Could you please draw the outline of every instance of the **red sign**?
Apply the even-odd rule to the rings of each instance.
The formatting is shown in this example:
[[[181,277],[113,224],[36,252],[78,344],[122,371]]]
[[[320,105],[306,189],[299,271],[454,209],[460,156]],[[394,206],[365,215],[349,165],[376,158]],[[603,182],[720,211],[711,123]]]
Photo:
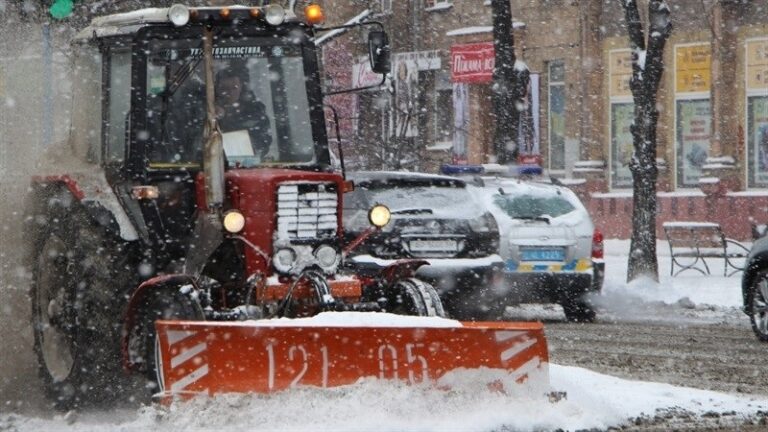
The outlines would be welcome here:
[[[492,81],[492,77],[495,61],[495,54],[493,42],[479,43],[459,45],[451,46],[451,60],[452,82],[457,83],[488,83]]]

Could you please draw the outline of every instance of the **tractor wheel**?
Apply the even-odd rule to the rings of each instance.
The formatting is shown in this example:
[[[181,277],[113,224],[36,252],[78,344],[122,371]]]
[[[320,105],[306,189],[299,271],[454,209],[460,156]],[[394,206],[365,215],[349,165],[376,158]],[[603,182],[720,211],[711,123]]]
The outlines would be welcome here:
[[[33,271],[31,289],[34,348],[38,361],[40,374],[47,394],[56,408],[64,410],[85,406],[107,406],[123,394],[127,382],[121,369],[119,342],[122,310],[121,306],[125,298],[125,289],[133,282],[133,277],[121,277],[120,272],[128,253],[107,241],[99,228],[90,225],[86,219],[63,218],[55,219],[51,218],[44,231],[38,233],[34,251],[31,257]]]
[[[596,318],[596,313],[592,306],[588,301],[581,299],[568,299],[561,303],[567,320],[571,322],[592,323]]]
[[[749,316],[752,328],[758,339],[763,342],[768,342],[768,270],[761,270],[754,278],[746,294],[745,301],[745,310]]]
[[[149,396],[163,390],[162,385],[161,372],[158,367],[162,362],[158,348],[159,347],[154,324],[156,320],[167,320],[172,319],[197,321],[204,320],[204,313],[200,304],[196,300],[174,288],[166,288],[149,293],[139,312],[137,321],[138,325],[133,329],[133,334],[142,346],[144,351],[145,371],[148,382],[147,388],[151,391]]]
[[[403,315],[446,317],[442,303],[437,292],[433,286],[416,278],[405,278],[397,281],[392,287],[388,298],[386,311],[392,313]]]

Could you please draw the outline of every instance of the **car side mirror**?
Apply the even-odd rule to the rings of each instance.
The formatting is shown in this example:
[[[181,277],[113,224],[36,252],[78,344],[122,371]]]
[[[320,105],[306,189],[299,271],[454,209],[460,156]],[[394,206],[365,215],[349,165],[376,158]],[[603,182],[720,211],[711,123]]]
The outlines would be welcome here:
[[[368,35],[368,46],[371,69],[374,73],[382,74],[386,74],[390,72],[390,46],[388,36],[385,31],[371,31]]]

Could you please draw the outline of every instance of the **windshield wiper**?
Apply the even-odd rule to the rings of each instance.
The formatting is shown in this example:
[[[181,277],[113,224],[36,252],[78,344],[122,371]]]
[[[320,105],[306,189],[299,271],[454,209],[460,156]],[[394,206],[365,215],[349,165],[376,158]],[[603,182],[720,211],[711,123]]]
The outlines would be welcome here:
[[[434,210],[427,208],[414,208],[412,209],[403,209],[393,210],[392,209],[391,214],[432,214]]]

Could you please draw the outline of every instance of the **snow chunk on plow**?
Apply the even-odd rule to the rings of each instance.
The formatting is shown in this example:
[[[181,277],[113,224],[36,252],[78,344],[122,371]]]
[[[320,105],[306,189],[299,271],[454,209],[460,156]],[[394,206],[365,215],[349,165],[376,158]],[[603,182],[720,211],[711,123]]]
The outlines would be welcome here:
[[[381,313],[323,313],[312,318],[233,322],[156,321],[157,332],[160,399],[206,394],[235,393],[269,393],[297,386],[335,387],[352,384],[366,378],[395,379],[414,384],[433,384],[440,387],[450,386],[452,372],[471,370],[485,371],[477,377],[496,377],[485,384],[496,390],[504,390],[503,383],[512,382],[542,388],[548,387],[548,352],[542,323],[496,322],[466,323],[441,318],[404,316]]]

